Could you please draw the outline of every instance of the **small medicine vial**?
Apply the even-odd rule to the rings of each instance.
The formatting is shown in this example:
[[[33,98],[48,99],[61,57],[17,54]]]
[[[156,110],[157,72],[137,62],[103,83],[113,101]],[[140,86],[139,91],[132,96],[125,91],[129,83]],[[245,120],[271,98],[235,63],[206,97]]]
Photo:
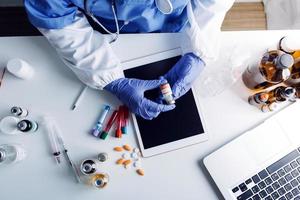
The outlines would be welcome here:
[[[98,173],[94,175],[90,178],[89,183],[91,185],[99,189],[101,189],[105,187],[105,185],[106,187],[109,181],[109,177],[108,174],[104,173]]]
[[[28,110],[20,107],[15,106],[11,108],[11,113],[15,116],[23,118],[24,117],[28,116]]]
[[[164,99],[166,103],[170,105],[171,104],[175,104],[175,102],[171,88],[168,82],[165,83],[160,85],[160,89]]]
[[[98,159],[100,162],[104,162],[108,160],[108,154],[106,153],[99,153],[98,155]]]
[[[263,105],[262,104],[261,111],[264,112],[270,112],[274,111],[278,109],[278,103],[274,102],[269,104]]]
[[[91,159],[87,159],[89,160],[85,160],[81,163],[80,168],[80,172],[81,170],[82,174],[87,175],[91,175],[96,173],[98,169],[98,167],[99,161],[97,160]]]
[[[13,164],[23,160],[26,158],[26,152],[21,145],[15,144],[4,144],[0,145],[0,165],[5,164]]]
[[[265,92],[259,92],[261,93],[257,93],[253,95],[248,98],[248,103],[251,105],[259,105],[264,104],[268,101],[269,97],[269,94]]]
[[[19,131],[26,132],[34,132],[38,130],[38,126],[37,122],[33,121],[31,121],[26,119],[24,120],[20,120],[22,121],[18,122],[17,127]]]

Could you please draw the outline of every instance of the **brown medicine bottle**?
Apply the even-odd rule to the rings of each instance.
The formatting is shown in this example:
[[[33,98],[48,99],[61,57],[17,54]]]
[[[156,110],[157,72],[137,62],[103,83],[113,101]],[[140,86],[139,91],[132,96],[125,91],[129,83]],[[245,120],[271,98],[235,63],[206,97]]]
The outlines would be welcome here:
[[[284,36],[286,37],[281,38],[279,42],[279,49],[293,56],[294,60],[294,64],[291,68],[291,74],[288,80],[285,81],[285,84],[291,86],[299,85],[300,83],[300,41],[298,37]]]
[[[268,52],[264,54],[259,65],[257,66],[249,66],[244,72],[242,76],[244,84],[250,89],[255,90],[262,90],[282,82],[288,79],[290,75],[290,70],[289,68],[293,65],[294,61],[293,57],[291,55],[278,50],[274,50]]]
[[[268,92],[269,96],[268,102],[267,103],[277,102],[278,103],[283,102],[289,100],[293,100],[295,99],[296,89],[292,87],[279,86],[272,90]]]

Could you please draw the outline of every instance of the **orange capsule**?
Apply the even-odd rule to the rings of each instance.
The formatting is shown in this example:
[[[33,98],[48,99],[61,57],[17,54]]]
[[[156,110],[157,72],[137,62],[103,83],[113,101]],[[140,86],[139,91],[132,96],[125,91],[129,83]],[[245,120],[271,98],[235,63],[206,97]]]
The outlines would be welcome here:
[[[132,150],[131,146],[126,144],[126,145],[123,146],[124,149],[128,151],[131,151]]]
[[[129,165],[131,162],[131,160],[125,160],[123,163],[123,165]]]
[[[118,152],[124,151],[123,150],[123,148],[121,147],[115,147],[114,150]]]
[[[136,171],[140,176],[144,176],[145,174],[144,170],[142,169],[137,169]]]
[[[117,160],[116,163],[116,164],[120,165],[124,163],[125,160],[121,158]]]

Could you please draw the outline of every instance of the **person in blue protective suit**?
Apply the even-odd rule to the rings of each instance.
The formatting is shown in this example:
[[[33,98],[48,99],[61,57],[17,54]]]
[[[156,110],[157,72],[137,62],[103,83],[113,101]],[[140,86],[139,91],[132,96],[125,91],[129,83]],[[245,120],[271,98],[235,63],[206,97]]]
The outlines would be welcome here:
[[[163,77],[170,83],[175,99],[179,98],[189,90],[193,82],[210,60],[214,59],[218,48],[218,38],[222,22],[227,11],[232,5],[234,0],[42,0],[23,0],[30,22],[38,28],[56,50],[65,63],[78,77],[85,84],[93,88],[106,90],[114,94],[136,114],[146,119],[153,119],[161,113],[174,109],[176,105],[166,105],[162,103],[152,101],[144,97],[144,92],[157,87],[166,80],[161,79],[153,80],[144,80],[124,78],[120,61],[113,51],[110,44],[115,41],[120,33],[174,32],[182,32],[183,37],[182,44],[183,55],[179,62]],[[109,40],[91,27],[85,15],[90,16],[101,28],[112,36]]]

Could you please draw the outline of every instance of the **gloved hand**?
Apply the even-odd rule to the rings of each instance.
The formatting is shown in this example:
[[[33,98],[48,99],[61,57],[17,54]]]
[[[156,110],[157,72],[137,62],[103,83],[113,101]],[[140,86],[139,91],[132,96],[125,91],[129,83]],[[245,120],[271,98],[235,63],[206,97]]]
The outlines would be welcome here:
[[[171,105],[159,104],[148,99],[144,97],[144,92],[148,90],[154,89],[160,86],[165,80],[142,80],[136,79],[120,78],[108,84],[104,89],[109,91],[117,96],[131,111],[145,119],[150,120],[158,116],[162,112],[170,111],[175,108],[175,105]]]
[[[198,57],[195,54],[191,53],[186,53],[172,68],[172,69],[167,72],[168,73],[163,76],[167,80],[170,85],[172,89],[173,95],[175,100],[179,98],[189,91],[191,87],[193,82],[199,75],[204,68],[205,67],[205,63]]]

